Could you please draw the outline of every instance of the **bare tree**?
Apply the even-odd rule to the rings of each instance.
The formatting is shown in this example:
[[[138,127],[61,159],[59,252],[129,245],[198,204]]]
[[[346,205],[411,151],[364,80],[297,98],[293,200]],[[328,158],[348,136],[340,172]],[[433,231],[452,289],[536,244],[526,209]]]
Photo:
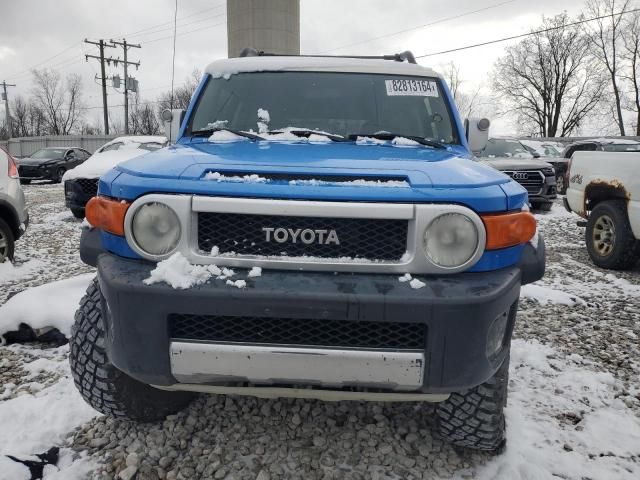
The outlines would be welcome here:
[[[635,125],[635,134],[640,136],[640,12],[636,12],[626,17],[622,29],[623,47],[624,51],[622,57],[626,64],[625,72],[621,77],[630,84],[632,97],[627,104],[627,108],[633,112],[635,117],[634,121]]]
[[[201,78],[200,70],[194,69],[190,76],[186,78],[184,83],[174,89],[173,100],[173,109],[187,109],[191,100],[191,98],[199,83]],[[161,94],[158,99],[158,106],[157,110],[160,114],[163,110],[171,108],[171,102],[172,96],[170,90]]]
[[[614,96],[614,118],[619,128],[620,135],[625,136],[624,119],[622,109],[623,98],[619,83],[620,67],[620,46],[624,29],[624,15],[616,15],[620,12],[627,12],[630,0],[587,0],[585,14],[590,18],[604,17],[584,24],[590,41],[594,47],[593,52],[608,72],[612,91]]]
[[[135,135],[157,135],[161,129],[154,109],[148,102],[141,102],[138,94],[136,94],[129,116],[130,132]]]
[[[451,61],[442,68],[442,74],[452,94],[455,103],[460,114],[463,119],[469,117],[475,112],[480,92],[480,87],[476,88],[473,92],[467,92],[462,87],[464,80],[460,73],[460,69],[458,65]]]
[[[43,113],[47,129],[47,133],[57,135],[68,135],[79,126],[82,109],[81,101],[82,89],[81,76],[74,74],[68,75],[63,83],[59,72],[49,69],[33,70],[34,81],[33,96],[35,104]]]
[[[25,100],[23,96],[16,96],[13,101],[11,108],[14,134],[19,137],[39,136],[47,134],[45,119],[43,112],[38,106],[34,104],[33,99],[29,98]]]
[[[535,129],[542,136],[567,136],[578,129],[587,115],[594,110],[600,101],[605,80],[591,57],[589,50],[589,41],[579,29],[570,25],[571,19],[564,13],[551,18],[543,18],[542,26],[532,31],[532,35],[507,48],[505,55],[496,62],[493,74],[493,90],[505,108],[505,113],[515,114],[522,130],[531,131]]]

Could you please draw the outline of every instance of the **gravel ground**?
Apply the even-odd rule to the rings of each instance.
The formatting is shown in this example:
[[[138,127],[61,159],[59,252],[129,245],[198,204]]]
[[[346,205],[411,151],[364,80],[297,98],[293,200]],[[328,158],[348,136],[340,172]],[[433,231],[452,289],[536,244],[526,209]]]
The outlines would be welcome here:
[[[93,472],[56,478],[185,479],[198,478],[233,479],[361,479],[476,478],[476,473],[492,461],[482,454],[457,451],[442,442],[433,432],[433,409],[430,405],[272,400],[224,396],[200,396],[182,412],[161,422],[139,425],[98,416],[66,434],[63,444],[70,458],[90,459]],[[560,432],[552,445],[539,445],[569,455],[580,446],[570,443],[581,430],[580,420],[600,404],[613,405],[618,399],[636,418],[640,413],[639,367],[640,305],[640,270],[614,273],[598,269],[590,262],[583,244],[583,231],[557,203],[549,214],[539,215],[539,225],[547,240],[548,270],[539,287],[564,291],[570,297],[569,306],[523,298],[515,333],[519,353],[512,356],[510,388],[516,392],[512,404],[525,406]],[[33,221],[26,236],[17,244],[17,264],[24,265],[23,275],[0,285],[0,305],[23,289],[92,271],[80,262],[77,249],[80,225],[64,207],[61,185],[32,185],[24,187]],[[50,348],[34,345],[0,347],[0,404],[23,395],[42,393],[52,384],[68,382],[67,347]],[[634,478],[640,463],[640,442],[630,455],[615,449],[596,453],[595,447],[585,450],[585,459],[593,459],[614,472],[610,478]],[[594,392],[598,385],[584,386],[582,393],[563,383],[563,370],[586,369],[610,389],[610,393]],[[540,345],[547,349],[542,367],[528,360],[526,352],[530,345]],[[551,478],[503,471],[494,478]],[[603,478],[597,474],[565,475],[560,467],[556,478]],[[527,456],[518,447],[518,438],[509,437],[511,455]],[[541,400],[535,396],[545,387],[552,388],[551,399]],[[517,424],[519,413],[513,410],[509,425]]]

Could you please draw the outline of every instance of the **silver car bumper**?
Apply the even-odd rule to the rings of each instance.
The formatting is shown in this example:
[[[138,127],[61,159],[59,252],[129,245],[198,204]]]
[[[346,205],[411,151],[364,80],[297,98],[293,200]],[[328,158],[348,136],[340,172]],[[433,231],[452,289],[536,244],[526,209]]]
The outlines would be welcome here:
[[[399,391],[412,391],[422,387],[425,370],[425,357],[423,351],[404,351],[331,349],[182,342],[173,341],[170,346],[170,359],[172,375],[181,383],[200,384],[223,384],[233,382],[245,382],[261,385],[308,385],[326,388],[358,387]]]

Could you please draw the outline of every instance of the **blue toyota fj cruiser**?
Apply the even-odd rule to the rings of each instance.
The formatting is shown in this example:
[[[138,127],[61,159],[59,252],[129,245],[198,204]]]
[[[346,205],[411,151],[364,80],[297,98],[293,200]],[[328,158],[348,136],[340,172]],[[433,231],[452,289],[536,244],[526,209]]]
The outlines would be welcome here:
[[[85,400],[103,414],[145,421],[161,418],[185,406],[196,392],[345,400],[437,402],[438,432],[455,445],[497,452],[504,444],[509,352],[521,285],[540,279],[544,271],[544,243],[527,208],[527,192],[508,176],[473,160],[470,148],[479,149],[487,138],[488,120],[461,122],[447,85],[436,72],[416,64],[410,52],[377,58],[278,56],[249,51],[241,58],[220,60],[209,65],[185,115],[170,111],[176,144],[119,165],[100,178],[99,193],[87,206],[87,218],[94,228],[84,230],[80,250],[84,261],[97,267],[97,277],[81,302],[72,335],[70,360],[76,385]],[[199,278],[191,288],[175,289],[168,284],[147,281],[160,261],[171,274],[169,263],[195,266],[191,272]]]

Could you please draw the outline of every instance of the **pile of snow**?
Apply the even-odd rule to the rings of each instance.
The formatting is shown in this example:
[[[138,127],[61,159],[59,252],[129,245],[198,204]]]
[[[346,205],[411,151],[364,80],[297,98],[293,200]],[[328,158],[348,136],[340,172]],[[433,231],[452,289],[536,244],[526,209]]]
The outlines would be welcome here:
[[[399,282],[403,283],[407,283],[408,282],[412,289],[418,289],[422,288],[426,286],[426,283],[423,282],[416,278],[413,278],[410,273],[405,273],[404,275],[398,278]]]
[[[155,269],[150,272],[150,277],[144,280],[145,284],[149,285],[157,283],[166,283],[175,289],[186,289],[206,283],[212,276],[218,276],[222,275],[222,270],[214,265],[192,265],[181,253],[177,252],[169,258],[158,263]]]
[[[16,266],[10,262],[6,261],[0,264],[0,284],[4,282],[9,282],[21,279],[29,276],[41,270],[44,266],[44,262],[33,259],[35,260],[30,260],[18,266]]]
[[[395,146],[406,147],[413,147],[420,146],[422,145],[418,142],[414,140],[403,137],[395,137],[392,141],[391,143]]]
[[[265,183],[269,181],[268,179],[255,174],[246,175],[242,176],[228,176],[222,173],[218,172],[207,172],[202,179],[207,180],[211,180],[219,182],[249,183]]]
[[[74,318],[75,312],[85,291],[96,274],[90,273],[28,289],[17,294],[0,307],[0,335],[10,331],[18,330],[19,324],[24,323],[35,329],[50,327],[56,328],[67,337],[69,337]]]
[[[236,275],[234,270],[227,268],[220,268],[215,265],[197,265],[191,264],[187,258],[179,252],[177,252],[167,259],[159,262],[151,272],[149,278],[142,281],[148,285],[160,283],[165,283],[176,289],[186,289],[203,284],[213,278],[220,280],[227,280],[226,284],[240,288],[246,288],[246,283],[243,279],[233,282],[227,279]],[[252,269],[249,276],[257,277],[261,275],[261,269],[258,270]]]
[[[216,143],[232,143],[242,141],[248,141],[248,138],[234,133],[226,130],[218,130],[213,133],[208,139],[209,142]]]
[[[559,304],[571,306],[578,304],[585,305],[585,301],[579,297],[565,292],[540,285],[532,284],[522,286],[519,297],[534,300],[542,304]]]
[[[257,112],[258,120],[257,126],[258,124],[258,130],[260,134],[266,133],[269,129],[270,115],[267,109],[258,108]]]

